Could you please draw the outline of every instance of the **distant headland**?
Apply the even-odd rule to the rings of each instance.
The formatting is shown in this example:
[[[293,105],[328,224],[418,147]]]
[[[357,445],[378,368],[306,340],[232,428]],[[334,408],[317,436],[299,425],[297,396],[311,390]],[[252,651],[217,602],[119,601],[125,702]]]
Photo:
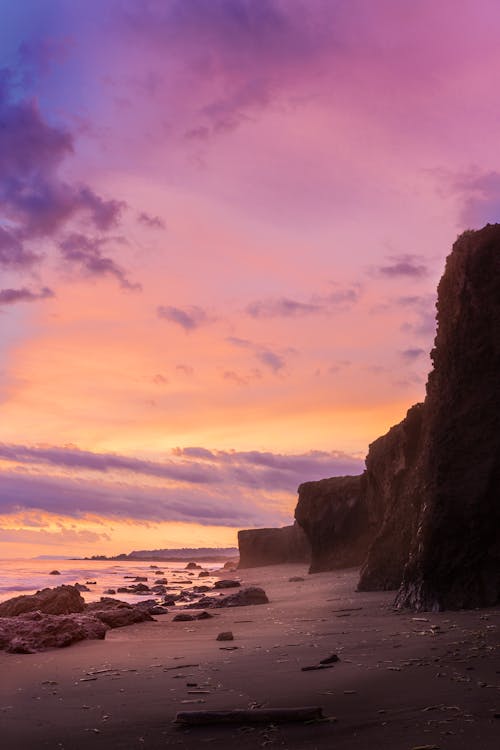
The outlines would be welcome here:
[[[82,558],[86,560],[121,561],[153,561],[176,562],[188,562],[192,560],[202,560],[208,562],[216,562],[234,558],[238,558],[239,554],[238,548],[234,547],[216,548],[190,548],[168,549],[143,550],[133,551],[129,553],[122,553],[114,556],[98,555]]]

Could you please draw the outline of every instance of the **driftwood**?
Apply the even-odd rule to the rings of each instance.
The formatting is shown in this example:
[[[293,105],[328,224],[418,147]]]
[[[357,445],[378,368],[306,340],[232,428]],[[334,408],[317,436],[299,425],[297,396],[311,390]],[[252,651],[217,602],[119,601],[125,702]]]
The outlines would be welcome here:
[[[305,707],[279,708],[267,708],[220,710],[181,711],[177,713],[175,723],[185,725],[222,724],[243,724],[289,722],[302,722],[319,720],[323,719],[322,708],[318,706],[309,706]]]

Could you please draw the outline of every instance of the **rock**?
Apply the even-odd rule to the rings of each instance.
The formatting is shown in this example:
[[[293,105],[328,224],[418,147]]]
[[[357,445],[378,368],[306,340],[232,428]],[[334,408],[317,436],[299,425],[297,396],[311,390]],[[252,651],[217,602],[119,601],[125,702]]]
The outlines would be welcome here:
[[[166,578],[156,579],[155,585],[166,585],[168,584],[168,580]]]
[[[202,612],[194,616],[196,620],[203,620],[213,618],[213,615],[205,611],[202,611]]]
[[[207,577],[211,575],[210,574],[208,571],[201,570],[198,575],[199,578],[203,577]]]
[[[115,589],[109,588],[110,589],[106,589],[104,593],[114,595],[117,593]]]
[[[97,581],[86,581],[86,584],[91,585],[96,585],[97,583]]]
[[[215,582],[213,588],[214,590],[221,589],[232,588],[241,586],[241,583],[236,580],[222,579]]]
[[[229,631],[225,631],[220,633],[219,633],[216,638],[217,641],[230,641],[234,640],[233,632]]]
[[[238,543],[240,554],[239,568],[246,568],[277,564],[299,562],[309,562],[311,553],[309,541],[300,526],[296,524],[280,528],[269,528],[242,530],[238,532]]]
[[[39,611],[45,614],[52,614],[56,615],[74,613],[83,611],[85,607],[85,602],[78,590],[73,586],[67,585],[63,585],[55,588],[46,588],[32,595],[22,595],[5,601],[0,604],[0,617],[15,617],[21,614],[29,612]]]
[[[97,618],[104,623],[110,628],[117,628],[148,621],[152,621],[153,619],[149,612],[140,609],[140,608],[123,603],[117,607],[106,607],[101,609],[97,608],[91,610],[93,616]]]
[[[157,570],[155,573],[155,575],[164,575],[164,571],[161,570]]]
[[[37,611],[22,614],[14,618],[0,617],[0,650],[5,650],[12,653],[33,653],[50,649],[66,647],[78,641],[89,639],[103,639],[107,630],[107,626],[94,616],[78,614],[56,615],[46,614]]]
[[[78,583],[75,583],[74,586],[76,590],[82,592],[86,592],[90,591],[90,590],[86,585]]]
[[[144,576],[137,576],[133,577],[133,579],[134,582],[146,582],[148,579],[148,577]]]
[[[189,562],[185,567],[186,570],[202,569],[200,568],[202,567],[198,564],[194,562]]]
[[[305,579],[302,577],[298,576],[294,576],[290,578],[289,577],[289,582],[303,582]]]
[[[500,603],[500,505],[498,501],[500,482],[500,389],[497,384],[500,367],[500,225],[488,225],[480,231],[466,231],[454,245],[438,289],[438,330],[431,356],[434,367],[428,378],[425,403],[412,406],[403,421],[370,445],[364,474],[358,477],[340,477],[302,484],[295,516],[313,544],[311,572],[361,563],[367,550],[358,588],[362,590],[395,589],[401,584],[396,601],[397,606],[436,610],[488,606]]]
[[[175,606],[177,599],[178,598],[171,597],[167,597],[162,601],[162,605],[166,607],[171,606]]]
[[[132,605],[128,603],[114,598],[108,597],[101,597],[99,601],[86,604],[85,608],[85,612],[92,612],[97,610],[110,609],[114,609],[122,607],[131,609]]]
[[[223,566],[223,569],[231,571],[235,571],[238,567],[238,562],[233,561],[229,560],[231,561],[226,561]]]
[[[243,606],[263,604],[269,603],[268,597],[263,589],[259,587],[246,587],[239,591],[219,599],[212,598],[213,603],[215,604],[207,606],[226,607]]]
[[[364,481],[365,501],[371,515],[371,519],[377,531],[361,571],[358,589],[364,591],[397,589],[401,583],[418,520],[418,499],[415,495],[415,477],[419,470],[418,464],[421,448],[422,425],[424,409],[423,404],[417,404],[409,409],[404,420],[383,436],[370,445],[366,461],[366,469]]]
[[[371,523],[363,492],[364,486],[364,476],[344,476],[303,483],[299,487],[298,503],[295,510],[295,518],[304,531],[311,545],[311,573],[359,565],[364,561],[375,531]]]
[[[206,585],[198,585],[193,587],[192,592],[195,593],[204,593],[211,590],[211,587]]]
[[[180,613],[176,615],[175,615],[172,620],[173,622],[180,621],[192,621],[196,618],[194,616],[187,613]]]
[[[60,571],[56,570],[52,570],[50,573],[50,575],[61,575]]]
[[[500,386],[500,225],[488,225],[478,232],[466,231],[455,243],[438,288],[437,316],[438,330],[431,356],[434,367],[428,378],[418,475],[412,498],[418,501],[418,521],[397,604],[427,610],[455,609],[490,606],[500,603]]]

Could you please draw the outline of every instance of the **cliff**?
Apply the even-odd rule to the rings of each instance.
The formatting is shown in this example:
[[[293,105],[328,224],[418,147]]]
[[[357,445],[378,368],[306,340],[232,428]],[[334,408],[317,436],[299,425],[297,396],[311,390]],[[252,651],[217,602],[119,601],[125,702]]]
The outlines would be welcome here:
[[[500,225],[489,225],[480,231],[464,233],[455,243],[438,288],[437,318],[438,328],[432,357],[434,367],[428,378],[425,402],[412,407],[403,421],[370,445],[364,474],[359,477],[338,477],[300,485],[296,517],[313,545],[311,572],[362,563],[359,590],[395,589],[401,586],[396,599],[397,605],[434,610],[496,605],[500,599]]]
[[[438,288],[437,318],[438,328],[432,357],[434,368],[428,378],[421,450],[418,469],[419,516],[408,563],[397,599],[398,605],[433,610],[488,606],[500,602],[500,229],[500,225],[488,225],[480,231],[464,233],[454,245]]]
[[[420,504],[419,495],[416,491],[424,409],[423,403],[410,408],[404,420],[370,445],[367,457],[364,489],[365,493],[364,502],[369,509],[376,531],[373,541],[367,553],[360,575],[359,590],[390,590],[399,588],[408,558],[411,544],[415,534]]]
[[[364,502],[363,485],[363,476],[345,476],[304,483],[299,488],[299,497],[295,512],[296,521],[303,529],[311,545],[311,564],[309,572],[313,573],[338,568],[360,565],[365,558],[368,546],[373,536],[373,528]]]
[[[294,525],[278,528],[270,528],[243,530],[238,532],[238,541],[240,556],[239,568],[245,568],[293,562],[309,562],[311,553],[310,546],[304,533],[298,525]]]

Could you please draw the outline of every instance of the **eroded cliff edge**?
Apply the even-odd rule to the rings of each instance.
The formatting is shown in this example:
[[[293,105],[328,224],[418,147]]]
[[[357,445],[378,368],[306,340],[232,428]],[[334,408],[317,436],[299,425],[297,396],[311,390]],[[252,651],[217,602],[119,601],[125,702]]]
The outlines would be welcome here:
[[[348,478],[358,489],[356,502],[346,503],[342,486],[345,477],[301,484],[296,514],[312,544],[312,571],[330,569],[350,564],[348,550],[363,561],[359,585],[360,590],[398,589],[397,604],[422,609],[449,609],[492,605],[500,601],[500,225],[489,225],[481,230],[465,232],[455,243],[438,288],[437,335],[431,356],[434,367],[428,378],[425,403],[412,407],[403,421],[370,445],[363,476]]]
[[[239,568],[246,568],[284,563],[303,562],[309,563],[311,556],[311,548],[307,537],[298,523],[280,528],[267,528],[243,530],[238,532],[238,542],[240,555]]]
[[[422,609],[465,608],[494,605],[500,600],[500,225],[488,225],[478,232],[466,232],[454,245],[438,288],[437,318],[438,326],[432,357],[434,367],[428,378],[418,471],[419,518],[397,603]]]

